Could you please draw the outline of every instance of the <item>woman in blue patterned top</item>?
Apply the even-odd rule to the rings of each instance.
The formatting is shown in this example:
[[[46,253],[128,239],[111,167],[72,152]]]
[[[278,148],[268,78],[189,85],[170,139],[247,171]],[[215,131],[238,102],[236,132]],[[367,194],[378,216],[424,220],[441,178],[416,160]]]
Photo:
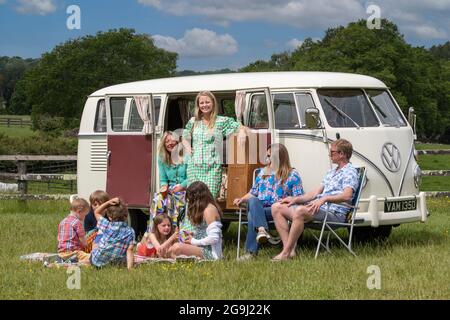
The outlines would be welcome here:
[[[258,248],[258,243],[262,243],[267,241],[271,237],[267,230],[269,230],[268,221],[272,221],[271,205],[279,200],[289,196],[295,197],[303,194],[302,180],[298,172],[291,166],[288,152],[285,146],[281,144],[272,144],[267,151],[267,166],[261,169],[255,180],[251,190],[241,198],[235,199],[234,204],[238,206],[243,202],[247,202],[248,208],[248,228],[245,246],[247,253],[239,258],[242,260],[251,259],[257,254]]]

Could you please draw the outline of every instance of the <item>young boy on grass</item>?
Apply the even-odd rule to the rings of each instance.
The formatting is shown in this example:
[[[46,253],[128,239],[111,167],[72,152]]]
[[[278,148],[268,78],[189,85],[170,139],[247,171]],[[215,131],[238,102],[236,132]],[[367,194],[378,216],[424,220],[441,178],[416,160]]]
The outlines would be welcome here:
[[[109,196],[105,191],[101,190],[97,190],[92,192],[89,198],[90,208],[89,212],[86,217],[84,223],[84,228],[86,233],[87,243],[86,252],[90,253],[97,244],[101,237],[100,233],[98,232],[97,225],[97,220],[95,216],[94,211],[102,204],[110,200]]]
[[[84,228],[86,233],[87,233],[97,228],[97,220],[94,214],[95,209],[96,209],[102,204],[106,202],[111,199],[110,198],[109,196],[105,191],[101,190],[97,190],[93,192],[92,192],[89,198],[90,205],[90,209],[88,214],[85,219],[84,224]]]
[[[87,244],[83,222],[89,210],[89,204],[85,199],[77,198],[72,201],[70,208],[70,214],[59,223],[58,230],[58,254],[61,259],[66,260],[76,256],[80,263],[89,263],[89,255],[84,250]]]
[[[121,264],[126,262],[128,270],[133,267],[134,257],[133,253],[135,241],[135,233],[133,229],[127,225],[128,210],[125,204],[118,198],[113,198],[99,206],[94,212],[98,222],[97,227],[99,231],[102,235],[97,245],[93,249],[90,256],[90,263],[97,267],[103,267],[109,264]],[[109,219],[105,219],[105,214]]]

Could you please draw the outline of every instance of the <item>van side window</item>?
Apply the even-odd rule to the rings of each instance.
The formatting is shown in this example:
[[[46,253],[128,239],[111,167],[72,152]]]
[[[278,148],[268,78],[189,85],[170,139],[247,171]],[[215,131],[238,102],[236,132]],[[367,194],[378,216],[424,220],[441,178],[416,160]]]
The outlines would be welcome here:
[[[106,108],[105,101],[106,100],[102,99],[98,101],[98,102],[96,110],[96,114],[94,126],[94,132],[106,132]]]
[[[314,108],[315,106],[311,94],[307,93],[296,93],[295,96],[298,108],[299,115],[300,119],[301,128],[305,128],[306,126],[305,116],[305,112],[307,108]]]
[[[257,129],[265,129],[269,128],[269,121],[268,116],[267,105],[265,95],[259,94],[254,94],[251,99],[251,104],[249,118],[249,127]]]
[[[275,118],[275,129],[295,129],[300,128],[299,120],[296,106],[293,93],[282,93],[278,94],[273,94],[273,102]]]
[[[143,128],[144,123],[139,113],[136,105],[134,99],[118,97],[114,97],[110,99],[112,130],[118,132],[141,132]],[[158,119],[161,102],[160,98],[152,100],[154,104],[155,110],[155,123],[157,123]]]
[[[153,102],[155,113],[154,120],[156,125],[158,124],[159,116],[161,105],[161,98],[155,98],[154,97]]]
[[[132,99],[131,102],[130,110],[127,129],[129,129],[125,131],[142,131],[142,130],[144,123],[140,116],[134,99]]]
[[[127,131],[125,130],[124,129],[124,116],[127,99],[125,98],[111,98],[110,101],[112,129],[114,131],[120,132],[121,131]]]

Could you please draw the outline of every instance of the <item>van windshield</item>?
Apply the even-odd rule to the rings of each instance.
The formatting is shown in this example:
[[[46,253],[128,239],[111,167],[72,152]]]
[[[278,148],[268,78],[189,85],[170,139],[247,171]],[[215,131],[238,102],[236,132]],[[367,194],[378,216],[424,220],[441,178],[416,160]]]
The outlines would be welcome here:
[[[384,125],[391,126],[407,126],[400,112],[395,105],[392,99],[386,90],[365,90],[379,118]]]
[[[324,113],[328,123],[331,127],[374,127],[379,126],[379,123],[374,112],[370,106],[362,90],[354,89],[319,89],[317,91]]]

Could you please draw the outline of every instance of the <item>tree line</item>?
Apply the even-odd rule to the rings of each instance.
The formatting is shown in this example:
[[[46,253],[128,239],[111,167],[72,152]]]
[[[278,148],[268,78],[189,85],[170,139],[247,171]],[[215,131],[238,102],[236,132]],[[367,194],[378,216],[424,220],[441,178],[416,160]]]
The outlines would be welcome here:
[[[44,53],[40,59],[28,59],[0,57],[0,96],[9,114],[31,114],[34,128],[44,130],[52,130],[60,125],[69,128],[77,127],[86,97],[100,88],[119,83],[156,78],[186,75],[233,72],[226,69],[198,73],[190,70],[176,71],[177,54],[156,47],[151,37],[144,34],[136,34],[133,29],[119,29],[71,40],[57,46],[50,53]],[[380,29],[368,29],[364,19],[347,25],[328,29],[321,40],[306,39],[297,49],[273,54],[269,60],[260,60],[253,62],[238,71],[243,72],[278,71],[330,71],[356,73],[372,76],[381,80],[388,86],[405,114],[409,107],[414,107],[418,117],[417,125],[419,138],[428,141],[450,142],[450,41],[430,48],[416,47],[407,43],[395,24],[387,20],[382,20]]]

